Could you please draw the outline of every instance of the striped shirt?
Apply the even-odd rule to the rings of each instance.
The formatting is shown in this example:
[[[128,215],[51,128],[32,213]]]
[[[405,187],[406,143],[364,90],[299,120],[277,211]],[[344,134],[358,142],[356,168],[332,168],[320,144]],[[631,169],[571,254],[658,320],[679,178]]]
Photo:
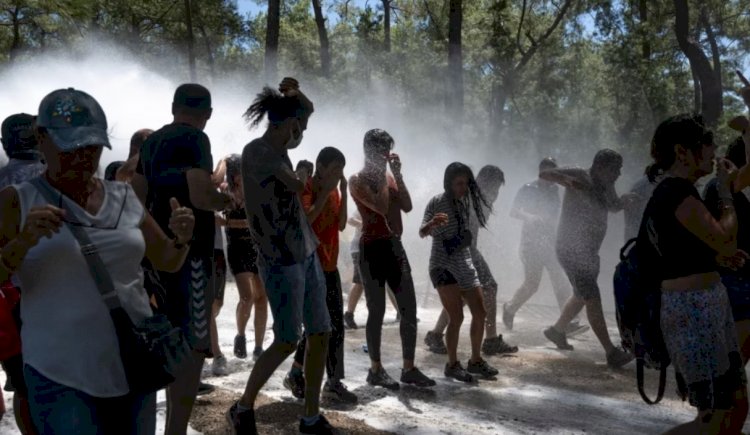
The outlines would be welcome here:
[[[464,247],[449,254],[445,247],[445,242],[457,237],[462,233],[467,235],[471,234],[470,227],[471,204],[468,197],[461,200],[455,201],[455,207],[444,193],[433,197],[426,207],[423,221],[423,225],[431,221],[436,214],[443,213],[448,214],[448,221],[445,225],[431,229],[430,235],[433,239],[429,266],[430,270],[444,269],[451,273],[461,288],[466,289],[476,288],[480,285],[477,271],[473,263],[471,246]]]

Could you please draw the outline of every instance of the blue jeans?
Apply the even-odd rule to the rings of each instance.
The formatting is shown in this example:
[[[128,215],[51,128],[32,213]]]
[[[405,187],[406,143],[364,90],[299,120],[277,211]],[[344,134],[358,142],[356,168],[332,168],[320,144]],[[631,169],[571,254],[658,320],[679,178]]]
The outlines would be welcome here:
[[[156,394],[142,395],[131,395],[114,398],[96,398],[78,390],[55,383],[27,364],[24,369],[26,383],[28,388],[30,411],[35,426],[39,433],[61,435],[73,434],[80,435],[114,434],[123,435],[154,435],[156,428]]]

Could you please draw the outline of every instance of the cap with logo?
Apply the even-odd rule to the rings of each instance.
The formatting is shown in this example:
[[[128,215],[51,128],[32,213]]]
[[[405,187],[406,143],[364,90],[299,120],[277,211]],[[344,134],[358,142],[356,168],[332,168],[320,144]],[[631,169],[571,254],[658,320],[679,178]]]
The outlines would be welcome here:
[[[1,127],[1,139],[3,148],[8,158],[17,159],[39,159],[41,155],[38,150],[36,138],[34,134],[34,116],[23,113],[11,115],[4,120]]]
[[[61,151],[65,152],[88,146],[104,146],[111,149],[107,132],[108,127],[106,117],[100,105],[93,97],[86,93],[72,88],[55,90],[46,96],[40,104],[37,120],[37,125],[46,129],[54,143]]]

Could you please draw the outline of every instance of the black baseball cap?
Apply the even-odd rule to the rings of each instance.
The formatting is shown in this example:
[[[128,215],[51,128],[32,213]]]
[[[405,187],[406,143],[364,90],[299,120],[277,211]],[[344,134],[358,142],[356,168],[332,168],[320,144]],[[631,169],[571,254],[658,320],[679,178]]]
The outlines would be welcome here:
[[[191,83],[181,85],[176,89],[173,100],[173,106],[181,107],[195,110],[204,111],[210,110],[212,105],[210,91],[202,85]]]
[[[111,149],[107,132],[108,127],[106,117],[100,105],[93,97],[86,93],[72,88],[55,90],[46,96],[40,104],[37,120],[37,126],[45,128],[56,146],[63,152],[70,151],[83,147],[97,145],[106,147]]]
[[[16,158],[26,156],[30,158],[38,157],[37,143],[34,131],[34,116],[24,113],[18,113],[10,116],[3,121],[0,131],[1,136],[2,146],[9,158]]]

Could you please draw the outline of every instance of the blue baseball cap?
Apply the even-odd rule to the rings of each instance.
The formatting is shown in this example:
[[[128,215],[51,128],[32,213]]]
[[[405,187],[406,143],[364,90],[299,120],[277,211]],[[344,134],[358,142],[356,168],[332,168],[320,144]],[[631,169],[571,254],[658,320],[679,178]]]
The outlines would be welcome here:
[[[40,104],[37,119],[37,126],[45,128],[56,146],[63,152],[72,151],[82,147],[91,146],[103,146],[111,149],[107,132],[108,127],[106,117],[100,105],[93,97],[86,93],[72,88],[55,90],[46,96]]]

